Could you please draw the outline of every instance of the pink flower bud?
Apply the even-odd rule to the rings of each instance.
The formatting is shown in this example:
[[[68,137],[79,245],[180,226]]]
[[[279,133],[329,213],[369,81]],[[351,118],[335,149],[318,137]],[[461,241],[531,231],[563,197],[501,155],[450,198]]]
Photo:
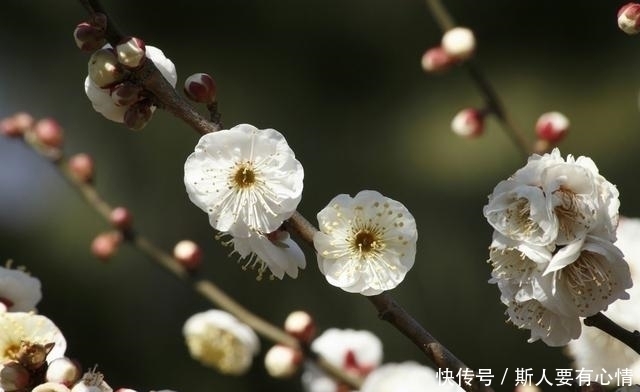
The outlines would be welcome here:
[[[30,375],[28,370],[18,362],[11,361],[0,365],[0,388],[6,392],[21,391],[25,390],[30,383]]]
[[[548,112],[541,115],[537,121],[535,127],[536,133],[539,139],[544,140],[550,143],[558,143],[566,134],[570,125],[568,118],[560,112]]]
[[[151,109],[151,102],[144,100],[135,103],[128,108],[124,115],[124,123],[129,129],[134,130],[140,130],[145,127],[150,120],[153,113]]]
[[[49,147],[56,148],[60,148],[63,143],[63,131],[58,122],[51,118],[45,118],[40,120],[36,123],[34,127],[35,135],[38,141],[42,144]]]
[[[139,86],[133,83],[129,82],[124,82],[117,85],[113,88],[111,92],[111,96],[112,100],[116,106],[128,106],[140,100],[140,94],[143,89]]]
[[[112,225],[116,228],[120,230],[126,230],[131,228],[133,217],[131,213],[127,208],[123,207],[116,207],[111,211],[109,219]]]
[[[33,117],[29,114],[25,112],[18,112],[12,116],[0,120],[0,134],[10,137],[21,137],[28,129],[32,128],[35,121]]]
[[[627,34],[632,35],[636,34],[640,32],[640,4],[636,3],[628,3],[620,8],[617,15],[618,25],[621,30]]]
[[[460,27],[456,27],[445,32],[442,38],[441,45],[444,51],[454,58],[460,60],[464,60],[470,58],[474,53],[476,44],[474,35],[471,29]]]
[[[265,356],[265,367],[270,376],[277,378],[287,378],[292,376],[297,373],[303,358],[302,354],[298,350],[282,345],[275,345],[269,349]]]
[[[146,50],[144,42],[140,39],[135,37],[129,37],[122,40],[121,43],[116,46],[117,57],[119,62],[126,67],[134,69],[140,67],[146,59],[145,52]]]
[[[182,240],[176,244],[173,250],[173,255],[176,260],[182,265],[189,270],[194,270],[198,268],[201,264],[203,256],[202,252],[200,248],[195,242],[188,240]]]
[[[213,103],[216,99],[217,85],[211,76],[205,73],[196,73],[187,78],[184,84],[184,91],[188,98],[196,102],[203,103]]]
[[[422,57],[421,62],[422,67],[424,71],[429,72],[437,72],[444,71],[448,69],[457,62],[457,59],[448,54],[441,46],[438,46],[427,50]]]
[[[464,137],[476,137],[482,134],[484,129],[484,114],[479,111],[478,109],[468,108],[462,110],[456,114],[451,123],[451,130],[458,135]]]
[[[294,311],[288,315],[285,321],[284,326],[285,331],[296,338],[300,341],[306,343],[310,343],[315,338],[316,332],[316,326],[314,320],[307,312],[301,311]]]
[[[95,237],[91,245],[91,251],[93,255],[102,261],[106,261],[112,257],[116,252],[121,242],[122,238],[119,232],[112,231],[108,232],[102,233]]]
[[[61,357],[52,361],[48,366],[46,373],[46,380],[50,382],[54,382],[62,384],[68,387],[74,384],[80,377],[81,371],[78,365],[72,360],[66,357]]]
[[[88,74],[91,80],[100,88],[107,88],[121,81],[124,77],[125,73],[118,61],[116,55],[112,49],[105,48],[96,51],[91,57],[88,64]]]
[[[84,153],[80,153],[74,155],[69,158],[68,163],[68,168],[75,178],[84,183],[88,183],[92,181],[94,174],[94,164],[93,160],[90,155]]]
[[[104,29],[101,29],[87,22],[83,22],[78,24],[74,31],[74,37],[76,44],[80,50],[90,52],[97,50],[104,46],[106,42]]]

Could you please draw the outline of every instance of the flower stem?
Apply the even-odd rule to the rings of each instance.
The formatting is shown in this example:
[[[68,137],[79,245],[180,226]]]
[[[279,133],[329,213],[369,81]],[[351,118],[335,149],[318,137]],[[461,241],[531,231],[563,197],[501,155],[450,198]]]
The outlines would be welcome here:
[[[617,324],[599,311],[597,314],[588,317],[583,320],[585,325],[595,327],[624,343],[636,352],[640,354],[640,332],[636,330],[632,332],[625,329]]]

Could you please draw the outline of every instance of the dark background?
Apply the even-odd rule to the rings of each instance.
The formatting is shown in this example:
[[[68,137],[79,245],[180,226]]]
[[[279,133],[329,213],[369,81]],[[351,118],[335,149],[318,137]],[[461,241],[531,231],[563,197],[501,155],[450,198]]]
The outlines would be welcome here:
[[[526,343],[529,334],[506,324],[497,288],[486,283],[491,269],[485,262],[492,232],[481,211],[492,188],[525,162],[493,119],[489,119],[483,138],[464,141],[450,132],[449,123],[458,109],[481,104],[480,96],[462,67],[439,76],[425,75],[419,66],[423,50],[438,43],[440,35],[423,1],[337,0],[182,1],[173,3],[142,1],[104,1],[120,29],[162,49],[177,66],[180,85],[191,72],[207,72],[216,77],[224,123],[228,126],[246,122],[262,128],[274,127],[285,135],[305,169],[305,191],[299,210],[311,221],[333,196],[371,188],[404,203],[415,216],[419,230],[418,253],[414,268],[393,294],[423,325],[471,367],[492,369],[498,383],[506,368],[509,382],[515,380],[515,367],[533,368],[535,376],[571,366],[561,349]],[[385,361],[426,360],[403,336],[379,319],[367,299],[329,286],[318,271],[313,252],[307,251],[308,267],[297,280],[256,282],[254,273],[243,271],[214,238],[205,214],[187,200],[182,179],[184,161],[197,142],[198,135],[170,114],[159,110],[144,131],[135,133],[94,113],[83,91],[88,55],[76,49],[71,31],[87,15],[77,1],[3,1],[0,28],[0,117],[25,109],[38,117],[53,116],[66,128],[66,153],[89,152],[97,159],[97,187],[112,204],[129,206],[140,231],[168,250],[183,237],[200,241],[206,255],[205,273],[247,307],[279,325],[291,310],[304,309],[316,316],[319,329],[333,327],[371,330],[384,340]],[[222,376],[190,359],[180,330],[187,317],[211,306],[127,245],[106,265],[95,260],[88,251],[91,238],[108,227],[58,176],[51,166],[17,142],[0,138],[0,260],[12,258],[42,280],[44,297],[38,309],[57,323],[69,341],[68,355],[78,358],[86,367],[98,364],[111,386],[144,390],[169,388],[180,391],[299,391],[299,377],[286,381],[269,379],[261,365],[268,341],[247,377]],[[561,152],[593,157],[603,174],[621,190],[621,214],[640,217],[640,186],[637,175],[639,138],[640,37],[628,37],[616,28],[616,11],[625,2],[491,1],[445,1],[458,22],[474,29],[479,42],[476,60],[498,89],[516,123],[533,139],[533,124],[540,113],[559,109],[572,120],[571,136],[561,143]]]

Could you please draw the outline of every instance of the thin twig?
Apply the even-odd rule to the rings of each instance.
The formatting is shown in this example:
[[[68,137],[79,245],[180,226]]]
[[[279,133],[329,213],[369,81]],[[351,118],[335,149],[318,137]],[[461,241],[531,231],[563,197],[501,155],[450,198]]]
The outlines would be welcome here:
[[[585,325],[595,327],[599,329],[622,342],[638,353],[640,354],[640,332],[636,330],[632,332],[625,329],[617,324],[599,311],[597,314],[586,318],[583,321]]]
[[[489,80],[471,60],[467,60],[463,64],[474,83],[484,97],[486,108],[492,112],[500,122],[502,128],[521,153],[526,157],[532,152],[532,148],[524,135],[515,125],[509,116],[496,91]],[[440,0],[426,0],[427,5],[434,19],[443,33],[456,26],[455,22]]]

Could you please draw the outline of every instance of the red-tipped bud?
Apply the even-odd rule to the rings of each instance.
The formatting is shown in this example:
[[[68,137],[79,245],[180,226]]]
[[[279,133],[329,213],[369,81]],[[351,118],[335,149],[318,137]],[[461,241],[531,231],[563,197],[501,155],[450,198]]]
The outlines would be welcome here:
[[[97,28],[106,31],[107,27],[108,20],[106,15],[102,13],[96,12],[91,15],[90,23]]]
[[[479,110],[472,108],[468,108],[462,110],[455,115],[451,123],[451,128],[453,132],[460,136],[469,138],[476,137],[482,134],[484,129],[484,114]]]
[[[636,3],[628,3],[620,8],[618,12],[617,17],[618,25],[621,30],[627,34],[632,35],[636,34],[640,32],[640,4]]]
[[[570,123],[568,118],[563,114],[559,112],[548,112],[541,115],[537,121],[535,128],[537,136],[540,139],[552,143],[557,143],[564,137],[569,129]]]
[[[108,232],[102,233],[95,237],[91,245],[91,251],[94,256],[103,261],[107,261],[116,253],[119,246],[121,242],[122,238],[119,232],[112,231]]]
[[[69,387],[75,383],[81,377],[81,371],[77,363],[66,357],[61,357],[52,361],[48,366],[46,373],[46,380],[50,382],[54,382],[62,384]]]
[[[456,59],[463,60],[470,58],[474,53],[476,44],[475,37],[471,29],[460,27],[456,27],[445,32],[442,38],[441,45],[444,51],[452,57]]]
[[[30,129],[34,125],[34,120],[32,116],[27,113],[23,112],[18,113],[11,116],[0,120],[0,134],[5,136],[12,137],[22,137],[26,130]]]
[[[298,350],[282,345],[275,345],[269,349],[265,356],[265,367],[270,376],[277,378],[288,378],[297,373],[303,358],[302,354]]]
[[[80,153],[74,155],[69,158],[68,163],[68,167],[72,175],[78,180],[84,183],[88,183],[92,181],[94,174],[94,162],[91,156],[85,153]]]
[[[117,58],[120,63],[126,67],[133,69],[140,67],[146,59],[145,52],[146,54],[146,48],[143,40],[135,37],[129,37],[122,40],[116,47]]]
[[[140,94],[143,89],[139,86],[133,83],[124,81],[113,88],[111,92],[111,96],[112,100],[116,106],[128,106],[140,100]]]
[[[314,320],[307,312],[301,311],[294,311],[288,315],[285,321],[284,326],[285,331],[296,338],[300,341],[306,343],[310,343],[315,338],[316,332],[316,326]]]
[[[1,389],[7,392],[21,391],[26,390],[30,383],[30,375],[28,370],[18,362],[11,361],[0,365],[0,389]]]
[[[131,213],[127,208],[123,207],[115,207],[111,212],[109,218],[112,225],[116,228],[120,230],[125,230],[130,229],[133,221],[133,217]]]
[[[423,55],[421,61],[422,68],[426,72],[439,72],[444,71],[448,69],[457,62],[457,59],[448,54],[441,46],[439,46],[427,50]]]
[[[91,57],[88,64],[88,74],[91,80],[100,88],[107,88],[121,81],[124,77],[125,73],[118,61],[116,56],[112,49],[105,48],[96,51]]]
[[[188,240],[182,240],[176,244],[173,250],[173,255],[176,260],[182,265],[186,268],[190,270],[195,270],[201,265],[203,256],[201,249],[195,242]]]
[[[195,102],[204,103],[213,103],[216,99],[217,86],[213,78],[209,75],[205,73],[197,73],[190,76],[185,80],[184,87],[184,91],[188,98]]]
[[[62,129],[58,122],[51,118],[45,118],[40,120],[35,124],[34,129],[35,135],[39,143],[49,147],[55,148],[59,148],[62,146],[64,138]]]
[[[83,22],[78,24],[74,31],[74,37],[77,47],[83,51],[91,52],[102,48],[106,42],[104,29],[101,29],[87,22]]]
[[[145,127],[150,120],[153,113],[151,109],[151,102],[144,100],[146,101],[139,101],[130,106],[127,110],[124,115],[124,123],[129,129],[134,130],[140,130]]]

